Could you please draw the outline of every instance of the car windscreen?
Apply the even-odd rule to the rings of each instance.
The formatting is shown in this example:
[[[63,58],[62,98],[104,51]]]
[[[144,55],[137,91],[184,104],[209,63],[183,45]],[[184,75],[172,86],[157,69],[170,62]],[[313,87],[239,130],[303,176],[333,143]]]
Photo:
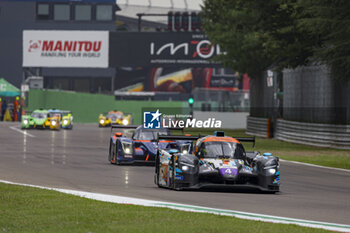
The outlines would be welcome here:
[[[61,113],[57,112],[53,113],[49,113],[48,115],[49,117],[53,117],[58,116],[56,117],[61,117]]]
[[[117,119],[119,119],[123,117],[122,114],[116,113],[112,113],[114,114],[108,114],[107,117],[108,118],[112,119],[113,121]]]
[[[34,112],[30,115],[34,118],[41,119],[47,118],[47,113],[35,112]]]
[[[158,136],[159,135],[166,136],[171,135],[170,130],[164,129],[161,129],[157,130],[144,130],[140,131],[139,137],[138,140],[156,140]]]
[[[237,143],[232,142],[216,141],[207,141],[209,142],[204,142],[202,146],[201,147],[199,155],[203,158],[218,158],[237,159],[244,159],[245,155],[244,149],[242,145]]]

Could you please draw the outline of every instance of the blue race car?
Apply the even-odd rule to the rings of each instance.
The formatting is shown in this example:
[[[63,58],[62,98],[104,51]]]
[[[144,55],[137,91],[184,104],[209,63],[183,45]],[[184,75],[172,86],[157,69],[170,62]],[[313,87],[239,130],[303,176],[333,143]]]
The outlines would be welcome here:
[[[157,143],[158,139],[158,135],[165,136],[171,136],[171,130],[175,130],[179,128],[147,129],[142,126],[135,126],[131,125],[127,126],[119,125],[112,125],[111,132],[115,129],[122,129],[120,130],[129,129],[134,130],[131,138],[126,136],[121,132],[116,132],[111,135],[110,142],[108,160],[113,164],[131,164],[137,162],[152,164],[154,164],[158,149],[175,149],[187,152],[191,149],[191,145],[192,141],[186,140],[177,141],[171,140],[161,140]]]

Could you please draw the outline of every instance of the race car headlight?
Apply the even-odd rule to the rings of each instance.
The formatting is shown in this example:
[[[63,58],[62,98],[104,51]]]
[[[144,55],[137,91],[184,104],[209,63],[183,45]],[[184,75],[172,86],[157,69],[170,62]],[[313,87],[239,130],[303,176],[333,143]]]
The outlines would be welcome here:
[[[123,119],[122,124],[124,125],[128,125],[129,121],[127,119]]]
[[[122,144],[123,150],[125,154],[132,154],[132,144],[128,142],[122,142]]]
[[[100,124],[104,124],[105,121],[102,119],[100,120]]]
[[[276,169],[274,168],[270,168],[266,170],[266,171],[268,175],[272,175],[276,173]]]
[[[126,148],[125,151],[126,154],[130,154],[131,150],[128,148]]]
[[[189,170],[189,166],[184,165],[183,167],[182,165],[182,170],[184,171],[188,171]]]
[[[181,146],[181,153],[185,154],[189,154],[188,153],[190,149],[191,144],[185,144]]]
[[[51,124],[54,126],[55,126],[57,122],[54,120],[50,122],[52,123]]]
[[[68,124],[68,120],[66,119],[63,120],[63,125],[67,125]]]
[[[28,120],[26,119],[24,119],[23,122],[25,125],[28,124]]]

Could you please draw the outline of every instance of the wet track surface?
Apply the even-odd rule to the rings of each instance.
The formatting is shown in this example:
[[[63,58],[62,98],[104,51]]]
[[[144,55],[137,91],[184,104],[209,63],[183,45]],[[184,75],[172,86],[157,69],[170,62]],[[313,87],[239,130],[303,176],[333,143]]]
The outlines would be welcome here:
[[[127,196],[211,207],[296,218],[346,224],[350,224],[350,172],[346,172],[294,164],[286,162],[281,162],[281,192],[277,194],[266,194],[254,191],[233,189],[229,190],[175,191],[159,188],[153,183],[154,168],[150,166],[121,166],[111,165],[107,160],[110,130],[106,128],[99,128],[95,125],[86,124],[76,124],[73,130],[50,131],[40,130],[28,130],[26,135],[18,130],[20,124],[6,123],[0,123],[0,179],[16,182],[53,187]],[[259,145],[255,145],[258,150]]]

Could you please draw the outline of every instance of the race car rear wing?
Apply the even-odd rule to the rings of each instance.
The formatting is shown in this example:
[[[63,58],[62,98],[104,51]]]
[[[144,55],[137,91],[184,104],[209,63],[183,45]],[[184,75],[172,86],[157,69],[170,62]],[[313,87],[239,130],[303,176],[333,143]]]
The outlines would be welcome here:
[[[194,136],[183,136],[185,135],[178,136],[174,136],[158,135],[158,140],[156,141],[163,140],[196,140],[200,138],[205,137],[204,135]],[[255,136],[253,137],[232,137],[234,138],[240,142],[252,142],[253,144],[253,148],[255,145]]]
[[[62,114],[72,114],[72,111],[66,110],[62,110],[62,112],[61,110]]]
[[[255,136],[251,137],[239,137],[235,138],[234,136],[234,138],[240,142],[251,142],[253,143],[253,147],[255,147]]]
[[[183,132],[184,128],[176,127],[169,127],[166,129],[173,130],[178,130]]]
[[[112,123],[111,128],[127,129],[135,129],[139,126],[137,125],[125,125],[113,124]]]
[[[188,141],[192,140],[196,140],[200,138],[199,136],[186,136],[180,135],[178,136],[174,135],[176,136],[166,135],[158,135],[158,140],[156,141],[163,140],[188,140]]]
[[[135,129],[140,126],[136,125],[121,125],[112,123],[111,127],[113,128],[126,129]],[[173,127],[175,128],[170,127],[166,129],[173,130],[179,130],[183,131],[183,128],[179,128],[179,127],[177,128]],[[155,131],[158,129],[149,129]]]
[[[137,125],[121,125],[112,123],[111,126],[111,132],[112,134],[113,129],[135,129],[139,126]]]

